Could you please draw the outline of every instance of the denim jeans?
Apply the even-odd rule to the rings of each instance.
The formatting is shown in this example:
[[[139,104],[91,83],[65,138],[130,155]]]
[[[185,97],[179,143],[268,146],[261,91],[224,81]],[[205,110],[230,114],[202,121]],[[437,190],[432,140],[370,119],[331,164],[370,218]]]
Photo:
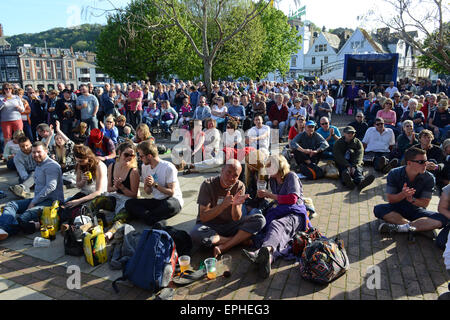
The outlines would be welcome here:
[[[98,128],[98,121],[96,117],[91,117],[91,118],[83,120],[81,121],[86,123],[88,127],[88,132],[90,135],[90,130],[94,128]]]
[[[161,121],[161,127],[164,131],[164,132],[168,133],[170,132],[169,129],[172,124],[174,120],[170,120],[166,121]]]
[[[280,121],[278,125],[279,131],[279,137],[282,138],[285,134],[286,129],[287,121]],[[267,121],[266,125],[272,128],[273,123],[271,122],[273,121]]]
[[[20,200],[8,202],[5,206],[2,215],[0,215],[0,228],[4,229],[8,234],[12,235],[18,233],[19,229],[17,218],[21,217],[20,218],[23,222],[38,221],[38,216],[43,207],[52,205],[53,201],[49,199],[42,202],[30,209],[27,209],[32,200],[33,199],[23,199],[25,200]]]

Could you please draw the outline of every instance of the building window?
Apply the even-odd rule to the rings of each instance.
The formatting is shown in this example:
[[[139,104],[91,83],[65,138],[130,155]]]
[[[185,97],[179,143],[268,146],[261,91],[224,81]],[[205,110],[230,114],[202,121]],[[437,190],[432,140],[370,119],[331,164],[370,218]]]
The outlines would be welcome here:
[[[57,79],[62,79],[62,73],[63,72],[59,71],[57,73]]]
[[[322,52],[323,50],[323,45],[319,45],[319,52]]]
[[[47,73],[47,79],[53,79],[52,73],[53,72],[49,71]]]
[[[312,64],[315,65],[316,59],[315,57],[312,57]]]
[[[319,46],[317,45],[315,45],[315,52],[318,52],[319,50]]]
[[[55,61],[56,67],[57,68],[61,68],[61,61]]]
[[[90,74],[89,69],[85,68],[81,68],[83,69],[80,69],[80,73],[83,74],[89,74],[89,72]]]
[[[47,68],[51,68],[51,62],[50,61],[46,61],[46,64]]]
[[[72,68],[72,61],[67,61],[67,64],[68,68]]]
[[[327,44],[324,44],[323,47],[323,51],[327,51]]]
[[[37,78],[38,80],[42,80],[42,73],[39,71],[37,71]]]
[[[324,59],[324,64],[327,64],[328,62],[328,56],[325,56]]]
[[[70,70],[68,73],[68,78],[69,80],[73,80],[73,74]]]
[[[29,60],[25,60],[25,67],[29,68],[30,66],[30,61]]]
[[[42,67],[41,66],[40,60],[36,60],[36,67],[38,68]]]
[[[6,71],[2,70],[1,73],[1,78],[0,76],[1,80],[2,81],[6,81]]]
[[[31,75],[30,71],[26,71],[26,79],[29,80],[31,79]]]
[[[297,56],[292,56],[291,59],[291,66],[294,66],[294,68],[297,64]]]

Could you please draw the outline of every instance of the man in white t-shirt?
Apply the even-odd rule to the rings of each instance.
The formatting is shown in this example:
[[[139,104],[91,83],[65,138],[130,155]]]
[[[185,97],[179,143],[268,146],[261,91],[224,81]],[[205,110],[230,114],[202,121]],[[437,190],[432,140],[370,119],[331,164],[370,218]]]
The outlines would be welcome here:
[[[143,163],[141,176],[144,183],[144,189],[146,194],[154,196],[150,199],[130,199],[124,204],[127,211],[131,216],[143,219],[146,224],[152,226],[159,221],[171,218],[181,211],[183,204],[182,194],[177,176],[178,172],[173,164],[159,158],[158,151],[156,145],[147,140],[139,144],[137,148],[141,159]]]
[[[395,145],[395,136],[393,130],[389,128],[385,128],[383,118],[376,118],[374,126],[367,129],[362,142],[365,149],[364,161],[373,162],[373,165],[376,171],[381,171],[386,174],[393,168],[397,166],[398,162],[395,158],[389,161],[389,158],[392,150]]]
[[[385,89],[385,93],[389,93],[389,98],[393,98],[394,94],[397,92],[399,92],[398,88],[394,86],[394,82],[392,80],[389,85],[390,86]]]
[[[255,116],[254,121],[255,126],[250,129],[247,134],[249,141],[249,146],[258,149],[262,149],[269,150],[270,136],[270,132],[271,130],[269,126],[263,124],[263,120],[262,116],[258,115],[259,116]]]

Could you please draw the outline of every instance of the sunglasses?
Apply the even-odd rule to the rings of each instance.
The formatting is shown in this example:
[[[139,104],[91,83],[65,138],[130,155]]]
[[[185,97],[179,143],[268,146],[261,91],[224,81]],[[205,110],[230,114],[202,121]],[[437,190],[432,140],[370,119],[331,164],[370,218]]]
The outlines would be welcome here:
[[[362,116],[356,116],[356,118],[362,118]]]
[[[7,87],[3,89],[6,91],[7,90],[13,90],[13,88],[11,87]]]
[[[321,125],[328,125],[328,123],[321,123]]]
[[[374,125],[379,126],[381,126],[385,124],[383,123],[377,123]]]
[[[124,155],[126,158],[130,157],[134,157],[133,158],[137,155],[133,153],[124,153]]]
[[[427,162],[427,160],[409,160],[409,161],[417,163],[421,165],[428,163]]]

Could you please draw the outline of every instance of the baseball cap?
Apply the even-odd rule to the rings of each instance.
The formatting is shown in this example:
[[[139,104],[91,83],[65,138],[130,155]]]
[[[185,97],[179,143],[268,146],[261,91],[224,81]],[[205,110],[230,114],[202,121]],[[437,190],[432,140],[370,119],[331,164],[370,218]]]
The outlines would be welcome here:
[[[351,126],[346,126],[343,131],[345,132],[343,133],[354,133],[357,131]]]
[[[316,125],[315,121],[311,120],[308,120],[305,125],[306,126],[316,126]]]

